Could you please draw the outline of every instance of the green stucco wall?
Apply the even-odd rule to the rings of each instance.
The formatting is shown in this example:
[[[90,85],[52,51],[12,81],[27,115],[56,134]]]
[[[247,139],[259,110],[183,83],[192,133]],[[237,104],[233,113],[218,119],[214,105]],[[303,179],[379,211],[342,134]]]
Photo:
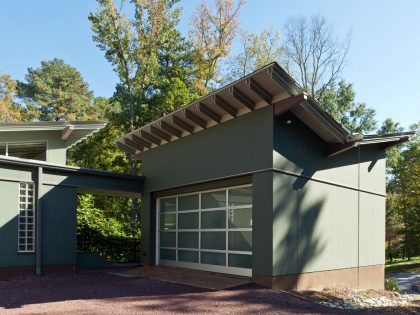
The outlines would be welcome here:
[[[142,166],[143,174],[146,178],[142,215],[142,239],[145,262],[153,264],[155,252],[155,198],[167,194],[210,189],[216,182],[220,187],[229,186],[229,178],[240,178],[244,176],[253,184],[253,275],[275,276],[379,264],[384,264],[385,215],[384,211],[385,193],[385,153],[379,146],[366,146],[345,152],[333,157],[326,157],[326,142],[290,113],[278,118],[273,117],[271,106],[249,114],[143,153]],[[291,120],[292,124],[286,124],[285,120]]]
[[[66,164],[66,142],[61,139],[61,131],[39,131],[33,130],[35,131],[21,131],[17,132],[9,131],[0,133],[0,143],[5,142],[17,142],[46,141],[47,143],[47,162],[55,164],[64,165]]]
[[[92,189],[94,193],[98,191],[112,195],[139,193],[142,189],[142,178],[127,177],[114,175],[110,176],[98,174],[83,174],[73,169],[67,171],[52,169],[45,169],[42,177],[43,183],[41,190],[42,224],[42,265],[76,265],[76,222],[77,194],[81,188],[85,193]],[[0,267],[35,266],[35,253],[18,253],[18,244],[19,182],[37,182],[37,167],[18,165],[13,165],[0,161]]]
[[[360,147],[360,162],[358,149],[353,149],[331,158],[325,156],[326,148],[325,143],[307,127],[290,114],[274,120],[273,173],[273,263],[272,276],[381,264],[384,264],[385,210],[385,165],[384,152],[379,147],[371,146]],[[293,124],[285,124],[284,120],[291,120]]]
[[[145,185],[145,191],[156,191],[169,188],[233,176],[240,174],[251,173],[261,169],[272,167],[272,158],[271,154],[272,142],[272,110],[269,106],[251,113],[246,114],[237,118],[195,134],[189,135],[173,142],[143,153],[142,162],[142,175],[146,176]]]
[[[271,204],[266,202],[267,198],[271,198],[272,193],[266,190],[266,184],[270,185],[270,180],[264,176],[260,179],[251,177],[252,174],[260,170],[272,168],[272,108],[266,107],[216,126],[143,153],[142,162],[142,174],[145,178],[145,192],[142,198],[142,247],[144,263],[155,264],[155,202],[156,196],[191,191],[197,191],[254,182],[259,189],[257,193],[253,192],[253,223],[254,235],[262,236],[265,230],[264,224],[260,223],[260,218],[267,221],[265,216],[259,216],[263,212],[270,212]],[[259,270],[267,269],[259,264],[268,264],[263,258],[270,254],[270,248],[259,246],[257,248],[268,253],[260,256],[254,255],[253,266]],[[253,238],[254,243],[259,245],[260,239]],[[170,188],[179,188],[171,191]],[[271,237],[270,233],[267,237]]]

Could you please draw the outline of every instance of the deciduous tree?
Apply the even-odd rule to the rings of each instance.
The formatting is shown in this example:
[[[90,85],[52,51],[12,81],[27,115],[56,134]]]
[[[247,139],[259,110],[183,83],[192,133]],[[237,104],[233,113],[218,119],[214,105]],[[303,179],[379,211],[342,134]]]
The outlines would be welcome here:
[[[346,58],[350,45],[350,34],[343,40],[338,39],[334,33],[332,27],[328,25],[326,19],[318,14],[309,18],[302,16],[292,17],[287,22],[285,28],[285,45],[286,49],[285,54],[288,66],[288,70],[299,82],[306,92],[310,94],[315,100],[319,101],[323,98],[324,91],[340,78],[341,73],[345,65]]]
[[[207,93],[211,87],[218,83],[220,79],[219,74],[219,64],[221,59],[228,56],[238,28],[238,22],[240,9],[244,4],[246,0],[215,0],[214,10],[203,1],[196,9],[191,19],[192,29],[190,32],[190,38],[195,49],[195,55],[194,62],[196,70],[195,73],[196,79],[194,82],[195,87],[199,94],[203,95]]]
[[[0,122],[16,122],[22,120],[22,114],[21,107],[16,103],[17,89],[17,85],[16,81],[12,79],[10,75],[0,72]]]
[[[241,49],[240,53],[230,58],[228,65],[228,69],[226,77],[226,81],[232,81],[242,77],[258,69],[271,62],[282,60],[283,54],[285,49],[282,45],[279,31],[270,27],[269,29],[264,29],[261,33],[257,34],[256,33],[243,31],[240,36],[240,41]]]

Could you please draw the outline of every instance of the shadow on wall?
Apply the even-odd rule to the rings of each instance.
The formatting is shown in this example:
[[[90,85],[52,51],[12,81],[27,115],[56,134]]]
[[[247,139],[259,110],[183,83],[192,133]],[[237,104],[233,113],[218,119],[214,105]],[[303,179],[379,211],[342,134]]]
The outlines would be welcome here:
[[[321,256],[326,246],[327,239],[316,233],[316,228],[324,207],[326,197],[320,196],[313,200],[308,199],[307,193],[303,188],[307,181],[303,179],[278,174],[274,174],[274,195],[273,232],[273,275],[291,275],[298,274],[304,271],[306,266]],[[291,278],[286,286],[292,289],[297,287],[298,278]]]

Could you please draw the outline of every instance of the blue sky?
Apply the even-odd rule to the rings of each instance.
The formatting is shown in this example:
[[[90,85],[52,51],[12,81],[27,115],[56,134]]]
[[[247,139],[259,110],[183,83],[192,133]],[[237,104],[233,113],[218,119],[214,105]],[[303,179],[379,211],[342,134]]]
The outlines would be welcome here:
[[[346,81],[353,83],[357,94],[357,101],[364,102],[376,109],[379,122],[390,116],[406,127],[420,119],[420,101],[416,94],[420,87],[420,19],[417,15],[420,11],[420,1],[416,0],[393,1],[389,0],[354,0],[350,1],[304,0],[287,1],[281,0],[248,0],[241,13],[240,26],[249,31],[258,32],[267,27],[274,27],[282,31],[285,21],[289,16],[301,14],[307,15],[318,14],[324,15],[333,26],[336,34],[342,37],[352,30],[352,42],[348,57],[348,62],[343,74]],[[23,80],[27,67],[38,67],[41,61],[57,57],[76,67],[82,74],[96,95],[110,97],[113,93],[117,78],[101,52],[95,45],[87,18],[88,13],[96,8],[95,0],[41,0],[35,1],[25,0],[15,1],[2,1],[0,8],[0,71],[11,74],[15,79]],[[182,0],[181,4],[185,8],[179,28],[186,35],[190,14],[198,1]]]

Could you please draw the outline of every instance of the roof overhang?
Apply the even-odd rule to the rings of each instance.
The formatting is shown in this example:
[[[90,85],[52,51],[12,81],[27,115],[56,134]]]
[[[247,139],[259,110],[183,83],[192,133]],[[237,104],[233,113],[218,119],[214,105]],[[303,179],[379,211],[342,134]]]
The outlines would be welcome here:
[[[30,122],[8,123],[0,123],[0,132],[18,132],[29,131],[33,132],[40,131],[61,131],[61,140],[65,141],[67,148],[71,147],[94,133],[105,127],[107,123],[106,121],[76,121],[66,122],[44,121],[39,121],[37,122]]]
[[[345,143],[349,135],[348,131],[327,114],[313,99],[304,93],[302,88],[276,63],[272,63],[232,83],[150,123],[118,139],[117,144],[120,148],[131,154],[134,159],[140,159],[141,153],[176,140],[239,117],[246,114],[270,105],[274,105],[274,115],[279,115],[279,109],[291,100],[299,100],[289,110],[302,120],[322,138],[327,142],[334,142]]]
[[[344,144],[339,144],[329,145],[327,149],[327,155],[331,157],[332,156],[337,155],[348,150],[359,146],[372,145],[379,145],[382,149],[386,149],[398,145],[402,144],[408,141],[417,134],[414,132],[402,132],[400,133],[387,134],[371,135],[360,135],[360,138],[348,143]]]
[[[390,135],[380,136],[365,136],[364,141],[362,135],[352,133],[339,123],[318,104],[313,98],[309,96],[289,74],[275,62],[274,62],[185,106],[125,135],[117,140],[117,145],[131,155],[133,159],[141,159],[141,154],[145,152],[187,136],[226,122],[267,106],[273,106],[273,116],[280,116],[287,112],[291,112],[327,143],[327,155],[332,156],[345,151],[354,146],[369,144],[375,141],[383,141],[392,145],[396,136],[399,141],[406,141],[404,137],[400,139],[397,135],[393,138],[386,138]],[[376,139],[382,136],[382,140]]]

